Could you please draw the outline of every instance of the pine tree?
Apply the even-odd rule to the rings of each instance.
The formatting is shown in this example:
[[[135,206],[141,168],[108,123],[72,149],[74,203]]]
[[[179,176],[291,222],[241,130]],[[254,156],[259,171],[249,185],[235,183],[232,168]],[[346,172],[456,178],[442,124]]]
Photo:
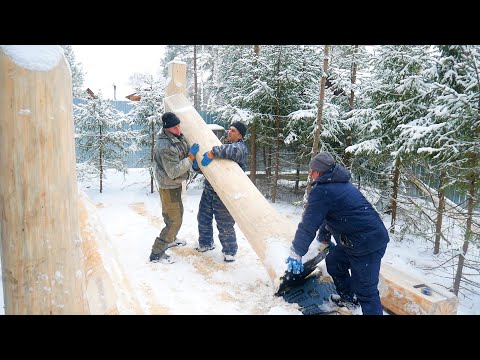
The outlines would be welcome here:
[[[135,86],[136,94],[140,96],[140,100],[133,103],[133,108],[127,115],[131,122],[139,127],[139,136],[136,143],[143,148],[148,149],[148,153],[140,158],[137,164],[142,167],[147,168],[150,174],[150,182],[151,194],[154,190],[154,170],[153,155],[156,135],[160,128],[161,124],[161,117],[164,112],[163,100],[164,98],[165,82],[164,78],[159,80],[150,75],[137,76],[138,81]]]
[[[479,234],[475,234],[473,224],[473,212],[475,205],[478,201],[478,187],[480,168],[480,76],[479,72],[480,56],[480,47],[463,45],[439,45],[438,80],[434,85],[437,90],[436,94],[435,105],[430,111],[434,131],[429,134],[429,138],[434,141],[436,156],[439,160],[437,168],[449,176],[456,189],[467,192],[468,197],[464,240],[462,247],[459,252],[457,268],[453,285],[453,292],[458,296],[462,279],[466,276],[463,272],[464,267],[472,268],[472,264],[466,261],[467,253],[470,244],[475,241]],[[464,278],[466,289],[473,283]]]
[[[352,157],[350,152],[344,150],[357,141],[356,136],[356,129],[355,122],[351,120],[351,111],[360,106],[363,106],[364,100],[364,93],[363,89],[365,84],[364,80],[368,69],[368,54],[365,46],[354,45],[342,46],[337,45],[332,47],[332,52],[328,84],[330,104],[335,107],[338,114],[338,118],[340,133],[335,132],[335,149],[338,154],[343,154],[343,162],[347,168],[351,168],[352,162]]]
[[[69,64],[71,72],[72,78],[72,96],[76,98],[85,98],[87,93],[82,89],[84,84],[84,74],[81,63],[77,62],[75,56],[74,51],[71,45],[61,45],[64,50],[65,56]]]
[[[417,46],[389,45],[380,47],[378,53],[372,57],[372,74],[366,91],[369,98],[369,102],[364,109],[358,109],[353,111],[352,121],[358,125],[359,142],[346,149],[357,155],[368,156],[368,166],[370,170],[377,169],[389,175],[390,209],[392,216],[390,231],[394,234],[395,228],[397,205],[397,199],[400,180],[400,168],[410,160],[416,149],[405,144],[397,141],[402,126],[425,116],[427,111],[426,96],[429,92],[429,87],[425,82],[422,74],[428,65],[428,46]]]
[[[86,177],[99,176],[99,189],[101,193],[103,189],[103,179],[106,178],[105,169],[112,168],[127,174],[127,169],[124,162],[126,155],[131,151],[137,150],[135,144],[132,144],[132,140],[137,137],[137,132],[130,130],[124,130],[127,125],[124,115],[113,107],[110,101],[104,99],[100,91],[95,98],[88,98],[85,104],[80,104],[75,107],[74,116],[76,140],[77,156],[81,156],[87,160],[77,164],[77,173],[80,180]]]

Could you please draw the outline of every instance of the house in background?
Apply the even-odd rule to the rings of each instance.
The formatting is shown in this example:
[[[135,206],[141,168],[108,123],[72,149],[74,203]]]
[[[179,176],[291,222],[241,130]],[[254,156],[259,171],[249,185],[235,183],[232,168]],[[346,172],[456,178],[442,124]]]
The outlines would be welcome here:
[[[138,101],[142,98],[138,95],[135,94],[137,93],[132,93],[134,94],[131,94],[124,97],[131,101]]]

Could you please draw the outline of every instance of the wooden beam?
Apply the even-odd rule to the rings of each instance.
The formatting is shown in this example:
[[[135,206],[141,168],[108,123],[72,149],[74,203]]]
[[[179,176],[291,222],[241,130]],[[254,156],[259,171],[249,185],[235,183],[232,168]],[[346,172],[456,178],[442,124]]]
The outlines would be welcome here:
[[[109,238],[98,215],[97,209],[84,192],[80,191],[78,200],[81,233],[82,239],[82,248],[85,260],[86,288],[86,297],[88,302],[89,314],[96,315],[139,314],[143,313],[137,300],[130,295],[134,293],[131,287],[124,272],[120,262],[118,260],[118,255]]]
[[[74,142],[72,88],[70,71],[62,50],[57,60],[58,49],[54,46],[47,47],[39,46],[33,52],[31,47],[14,46],[2,46],[0,51],[0,234],[2,249],[2,262],[5,314],[88,314],[85,292],[85,283],[78,215],[75,147]],[[32,64],[44,66],[50,62],[49,68],[31,69]]]
[[[165,98],[176,94],[182,94],[186,95],[186,63],[176,60],[174,60],[168,63],[168,77],[166,83],[165,94]]]
[[[397,269],[386,263],[382,263],[381,267],[379,283],[379,289],[382,305],[388,310],[398,315],[456,315],[458,306],[458,298],[452,293],[446,291],[432,284],[426,284],[432,291],[430,295],[426,295],[422,293],[422,287],[415,288],[416,285],[424,284],[423,280],[410,275]]]

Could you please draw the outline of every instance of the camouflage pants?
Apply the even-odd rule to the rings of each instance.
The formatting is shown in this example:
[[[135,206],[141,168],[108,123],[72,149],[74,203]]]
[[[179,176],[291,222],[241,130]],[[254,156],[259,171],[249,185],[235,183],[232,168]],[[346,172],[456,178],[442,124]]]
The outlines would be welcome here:
[[[165,226],[161,231],[159,237],[156,238],[151,251],[156,254],[163,254],[170,243],[174,241],[179,231],[182,224],[184,210],[181,196],[182,194],[182,187],[172,189],[159,189],[162,208],[162,214]]]

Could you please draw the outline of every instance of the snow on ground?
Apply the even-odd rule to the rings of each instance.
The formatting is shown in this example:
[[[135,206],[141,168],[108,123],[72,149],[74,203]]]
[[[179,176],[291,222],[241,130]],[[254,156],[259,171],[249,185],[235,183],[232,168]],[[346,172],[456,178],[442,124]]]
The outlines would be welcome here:
[[[180,260],[173,264],[149,263],[148,258],[155,238],[163,227],[160,202],[158,192],[150,193],[148,176],[143,169],[132,169],[124,182],[122,174],[112,171],[108,172],[102,194],[98,193],[98,184],[80,184],[82,188],[97,207],[99,215],[102,219],[111,241],[119,254],[119,261],[128,277],[143,310],[147,314],[261,314],[276,313],[301,314],[295,307],[274,296],[271,282],[265,269],[246,239],[236,225],[237,238],[239,249],[235,263],[224,263],[215,225],[214,234],[216,247],[213,251],[198,253],[194,248],[197,244],[198,234],[196,217],[202,190],[200,182],[189,186],[184,204],[184,221],[178,237],[187,241],[187,246],[174,248],[167,250]]]
[[[224,263],[218,233],[214,222],[214,236],[216,248],[212,251],[199,253],[194,249],[198,242],[197,215],[202,189],[202,177],[197,178],[188,188],[184,204],[184,221],[178,237],[187,240],[187,246],[173,248],[167,251],[179,259],[175,264],[150,263],[148,259],[155,238],[163,227],[160,202],[158,192],[150,193],[149,174],[143,169],[129,169],[129,174],[124,178],[122,174],[112,170],[107,171],[107,177],[104,181],[103,193],[99,193],[98,180],[80,183],[79,186],[96,206],[97,211],[110,240],[118,255],[118,260],[133,292],[130,296],[137,299],[144,314],[254,314],[277,315],[302,315],[295,304],[289,304],[274,295],[272,284],[263,265],[236,224],[235,226],[239,248],[236,262]],[[422,270],[437,264],[432,252],[432,244],[420,239],[404,238],[400,241],[393,236],[383,261],[430,283],[449,287],[451,280],[439,277],[435,272]],[[294,206],[302,196],[298,195],[295,202],[291,198],[286,202],[278,201],[271,206],[296,224],[301,220],[302,206]],[[458,314],[480,314],[480,296],[467,299],[461,296]],[[311,258],[316,251],[315,240],[305,258]],[[325,262],[321,262],[320,269],[326,274]],[[390,219],[384,218],[386,226]]]

